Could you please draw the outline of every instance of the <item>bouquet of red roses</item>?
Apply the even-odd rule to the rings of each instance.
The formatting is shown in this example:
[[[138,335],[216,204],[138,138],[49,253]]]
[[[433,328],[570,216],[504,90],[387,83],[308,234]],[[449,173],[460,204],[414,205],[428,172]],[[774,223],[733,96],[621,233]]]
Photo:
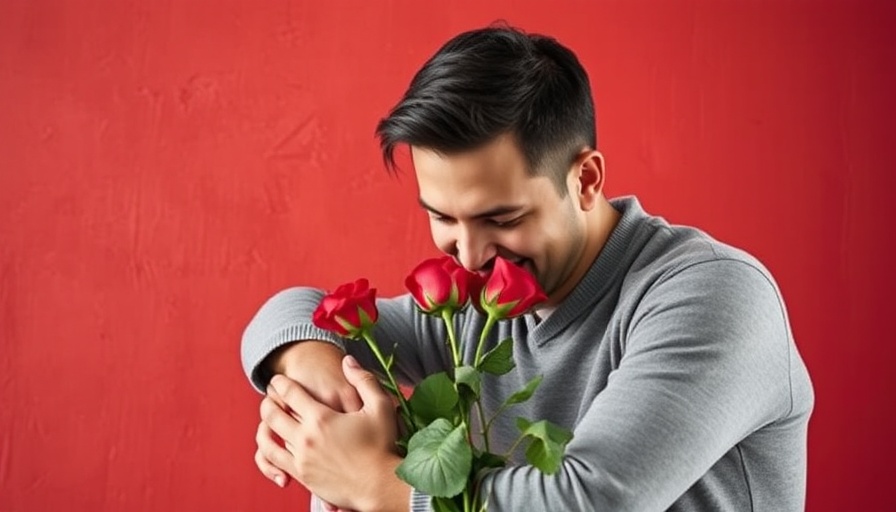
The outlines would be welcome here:
[[[384,356],[372,333],[378,314],[375,302],[376,292],[365,278],[343,285],[324,297],[313,315],[315,325],[348,338],[365,340],[381,366],[384,386],[395,397],[404,428],[398,447],[406,456],[396,471],[397,475],[414,488],[432,497],[433,508],[438,512],[468,512],[486,510],[487,498],[478,491],[477,477],[481,471],[505,466],[513,451],[525,443],[526,461],[550,475],[558,470],[565,446],[572,438],[572,433],[545,420],[534,422],[524,418],[516,419],[520,434],[508,453],[491,453],[489,445],[489,429],[494,419],[510,406],[527,401],[541,382],[540,375],[509,396],[491,417],[486,417],[480,401],[482,374],[503,375],[514,369],[512,338],[504,339],[488,351],[482,352],[489,333],[498,321],[522,315],[547,298],[533,276],[521,268],[499,257],[487,278],[466,270],[449,257],[428,259],[418,265],[404,282],[422,312],[443,319],[447,331],[447,344],[453,363],[451,370],[430,375],[416,385],[409,399],[403,395],[392,373],[394,355]],[[471,361],[461,360],[466,348],[454,332],[454,314],[471,304],[487,318]],[[478,415],[479,444],[475,443],[473,413]]]

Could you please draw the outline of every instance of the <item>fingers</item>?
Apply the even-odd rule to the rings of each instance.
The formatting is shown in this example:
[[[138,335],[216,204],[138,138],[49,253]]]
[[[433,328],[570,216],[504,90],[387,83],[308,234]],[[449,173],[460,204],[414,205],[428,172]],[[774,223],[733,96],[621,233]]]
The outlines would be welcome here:
[[[265,454],[270,462],[280,468],[287,471],[293,468],[291,464],[296,453],[296,446],[302,446],[305,438],[302,431],[302,421],[310,421],[312,425],[318,423],[323,416],[308,415],[303,418],[296,413],[288,413],[281,407],[277,405],[274,398],[268,396],[261,400],[261,423],[265,423],[280,441],[277,445],[278,448],[286,448],[281,452],[274,452],[280,458],[275,458],[270,454]],[[292,473],[293,478],[297,477]]]
[[[355,412],[360,409],[361,403],[354,388],[345,381],[341,364],[344,353],[342,349],[329,342],[309,340],[290,345],[275,364],[275,371],[298,383],[312,397],[319,402],[339,412]],[[272,360],[277,358],[272,353]]]
[[[301,417],[308,415],[321,414],[332,410],[318,401],[313,397],[300,385],[296,382],[282,375],[277,374],[271,379],[269,387],[269,395],[275,394],[270,392],[272,388],[283,404]]]
[[[339,397],[339,402],[341,406],[341,410],[344,412],[356,412],[360,410],[363,405],[361,399],[355,389],[350,387],[344,387],[338,391]]]
[[[272,400],[278,407],[288,414],[293,417],[296,421],[301,422],[301,418],[298,413],[290,408],[279,395],[269,383],[266,396]]]
[[[277,397],[268,386],[268,395],[262,399],[259,408],[259,414],[262,420],[266,423],[282,438],[288,438],[292,432],[298,425],[303,417],[295,411],[287,412],[289,406],[283,404],[282,398]]]
[[[273,377],[267,391],[267,395],[261,402],[259,411],[261,420],[256,437],[258,448],[256,455],[256,464],[263,473],[282,487],[288,483],[287,475],[298,481],[302,478],[297,474],[296,455],[296,446],[302,446],[305,442],[302,430],[302,421],[316,423],[333,411],[312,398],[299,384],[281,375]]]
[[[346,355],[343,360],[343,371],[346,379],[352,386],[356,388],[359,396],[365,408],[374,408],[378,410],[384,408],[391,409],[391,400],[389,395],[383,390],[374,374],[363,369],[351,355]]]
[[[281,447],[276,438],[276,436],[264,422],[260,422],[256,435],[256,443],[258,447],[255,454],[254,460],[261,473],[271,480],[277,485],[282,488],[288,484],[289,480],[288,474],[270,462],[269,456],[281,460],[287,459],[289,453]],[[278,451],[285,452],[277,454]]]

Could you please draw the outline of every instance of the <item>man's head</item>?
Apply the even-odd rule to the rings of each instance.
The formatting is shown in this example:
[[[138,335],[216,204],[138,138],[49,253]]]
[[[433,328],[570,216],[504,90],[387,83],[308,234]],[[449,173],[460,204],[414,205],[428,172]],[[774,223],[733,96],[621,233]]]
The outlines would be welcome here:
[[[390,168],[394,167],[393,152],[398,144],[429,148],[444,154],[454,154],[478,148],[502,135],[512,134],[525,155],[530,173],[549,176],[561,194],[565,193],[566,170],[583,147],[597,148],[593,101],[587,74],[571,51],[549,37],[529,34],[507,27],[491,27],[462,33],[449,41],[418,71],[401,101],[377,127],[385,160]]]
[[[550,38],[527,34],[500,26],[460,34],[441,48],[417,73],[403,99],[377,127],[387,165],[394,166],[393,151],[398,144],[410,145],[420,194],[420,205],[429,212],[431,232],[436,245],[471,270],[488,270],[497,254],[520,264],[533,273],[554,303],[563,298],[584,275],[603,243],[604,231],[599,217],[611,217],[602,206],[603,158],[595,149],[594,111],[587,75],[572,52]]]

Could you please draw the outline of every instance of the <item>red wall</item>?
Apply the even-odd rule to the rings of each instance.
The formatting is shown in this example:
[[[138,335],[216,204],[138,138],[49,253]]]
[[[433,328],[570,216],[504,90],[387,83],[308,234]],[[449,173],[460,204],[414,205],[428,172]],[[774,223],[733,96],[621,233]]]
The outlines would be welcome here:
[[[799,345],[814,379],[818,404],[810,427],[809,511],[892,510],[894,352],[893,285],[893,150],[896,146],[896,22],[891,2],[608,1],[554,3],[450,1],[439,2],[71,1],[3,0],[0,8],[0,511],[304,510],[305,493],[294,486],[283,492],[257,474],[252,461],[258,399],[241,374],[238,347],[242,328],[266,296],[292,283],[330,286],[365,274],[387,293],[399,293],[403,275],[420,258],[433,253],[424,216],[415,205],[412,173],[393,180],[384,173],[372,131],[376,122],[399,97],[414,71],[438,45],[457,32],[501,18],[529,30],[551,33],[573,48],[590,71],[599,108],[600,145],[608,160],[610,194],[638,193],[648,209],[678,223],[693,223],[760,256],[780,279]]]

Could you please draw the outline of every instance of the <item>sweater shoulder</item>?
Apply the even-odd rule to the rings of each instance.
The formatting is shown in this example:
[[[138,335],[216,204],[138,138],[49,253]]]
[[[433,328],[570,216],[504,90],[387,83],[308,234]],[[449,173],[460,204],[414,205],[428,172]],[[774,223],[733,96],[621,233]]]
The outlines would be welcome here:
[[[644,220],[643,229],[649,232],[639,253],[633,260],[626,277],[626,281],[645,279],[652,281],[672,278],[693,267],[699,267],[709,272],[715,271],[724,273],[726,268],[752,268],[758,275],[752,272],[747,272],[770,282],[774,287],[774,281],[768,269],[754,256],[742,249],[717,240],[702,230],[687,226],[671,225],[657,217],[651,217]],[[705,265],[724,262],[724,265]]]

